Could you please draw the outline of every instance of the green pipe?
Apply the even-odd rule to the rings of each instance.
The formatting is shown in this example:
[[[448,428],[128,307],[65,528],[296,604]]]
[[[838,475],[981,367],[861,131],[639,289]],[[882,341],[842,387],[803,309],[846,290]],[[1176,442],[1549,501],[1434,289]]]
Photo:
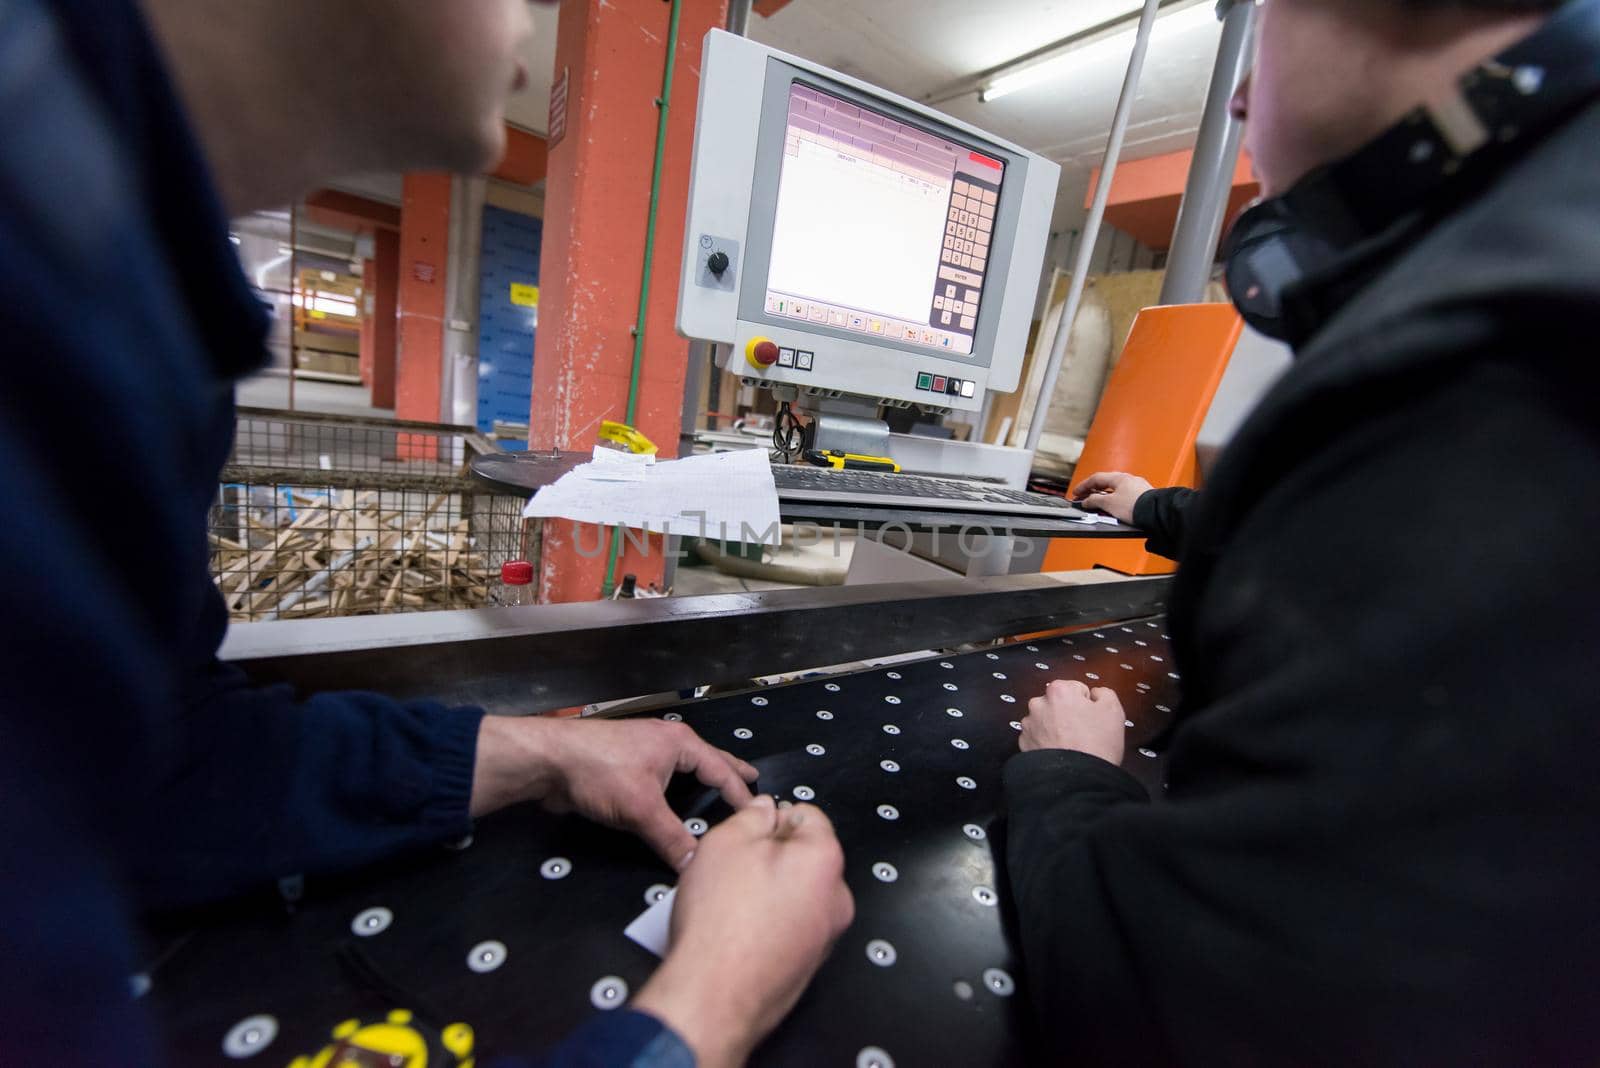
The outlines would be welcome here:
[[[661,94],[657,101],[658,121],[637,321],[633,330],[634,342],[631,375],[624,422],[632,427],[637,414],[655,248],[655,237],[660,205],[671,98],[674,82],[683,0],[672,0],[666,59]],[[612,531],[607,570],[601,595],[608,600],[614,592],[624,530],[620,525]]]

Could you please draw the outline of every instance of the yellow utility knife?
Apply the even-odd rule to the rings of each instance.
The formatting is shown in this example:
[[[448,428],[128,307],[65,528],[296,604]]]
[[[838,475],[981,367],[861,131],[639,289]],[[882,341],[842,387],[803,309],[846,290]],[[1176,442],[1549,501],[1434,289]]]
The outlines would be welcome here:
[[[807,460],[813,464],[839,470],[858,470],[900,473],[902,469],[896,462],[889,458],[868,456],[837,451],[812,451],[805,454]]]
[[[655,455],[659,451],[657,446],[635,428],[618,422],[607,420],[602,422],[599,432],[600,441],[610,443],[632,453],[644,455]]]

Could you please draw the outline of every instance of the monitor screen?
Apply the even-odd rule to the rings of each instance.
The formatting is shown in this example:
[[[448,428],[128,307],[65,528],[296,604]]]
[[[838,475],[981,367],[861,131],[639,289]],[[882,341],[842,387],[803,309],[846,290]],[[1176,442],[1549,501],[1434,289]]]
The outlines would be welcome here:
[[[768,315],[806,321],[897,343],[952,354],[973,354],[996,215],[1006,172],[1005,162],[798,82],[791,85],[766,297]]]

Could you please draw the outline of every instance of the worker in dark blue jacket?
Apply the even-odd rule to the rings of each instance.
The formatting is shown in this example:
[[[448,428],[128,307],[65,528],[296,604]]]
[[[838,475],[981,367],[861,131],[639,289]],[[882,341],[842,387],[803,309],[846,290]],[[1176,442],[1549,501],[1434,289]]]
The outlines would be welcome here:
[[[295,874],[348,867],[466,834],[472,817],[523,800],[543,800],[638,833],[682,874],[676,947],[630,1011],[595,1021],[549,1057],[554,1064],[738,1064],[794,1001],[851,915],[837,841],[820,811],[797,808],[801,830],[780,832],[771,800],[751,802],[753,769],[674,724],[573,723],[484,717],[480,710],[348,692],[296,700],[284,689],[256,689],[215,658],[227,621],[207,569],[206,519],[233,430],[232,383],[265,363],[265,319],[231,252],[226,217],[289,202],[320,181],[363,170],[480,170],[502,151],[504,102],[521,77],[516,56],[531,27],[524,0],[340,0],[8,0],[0,5],[0,495],[0,915],[0,1063],[157,1064],[162,1042],[129,993],[132,918],[142,911],[211,901]],[[662,787],[675,772],[693,772],[744,811],[697,844],[663,802]],[[719,958],[720,933],[762,948]],[[741,989],[737,1010],[721,992]]]

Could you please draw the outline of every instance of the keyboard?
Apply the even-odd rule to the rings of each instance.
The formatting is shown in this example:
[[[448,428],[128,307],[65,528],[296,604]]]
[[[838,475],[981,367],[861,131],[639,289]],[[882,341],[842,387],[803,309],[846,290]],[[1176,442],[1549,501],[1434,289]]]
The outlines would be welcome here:
[[[1089,515],[1062,498],[965,480],[905,474],[839,470],[793,465],[774,465],[773,470],[779,501],[820,502],[843,505],[876,506],[946,512],[966,512],[990,515],[1041,516],[1059,519],[1083,518]]]

